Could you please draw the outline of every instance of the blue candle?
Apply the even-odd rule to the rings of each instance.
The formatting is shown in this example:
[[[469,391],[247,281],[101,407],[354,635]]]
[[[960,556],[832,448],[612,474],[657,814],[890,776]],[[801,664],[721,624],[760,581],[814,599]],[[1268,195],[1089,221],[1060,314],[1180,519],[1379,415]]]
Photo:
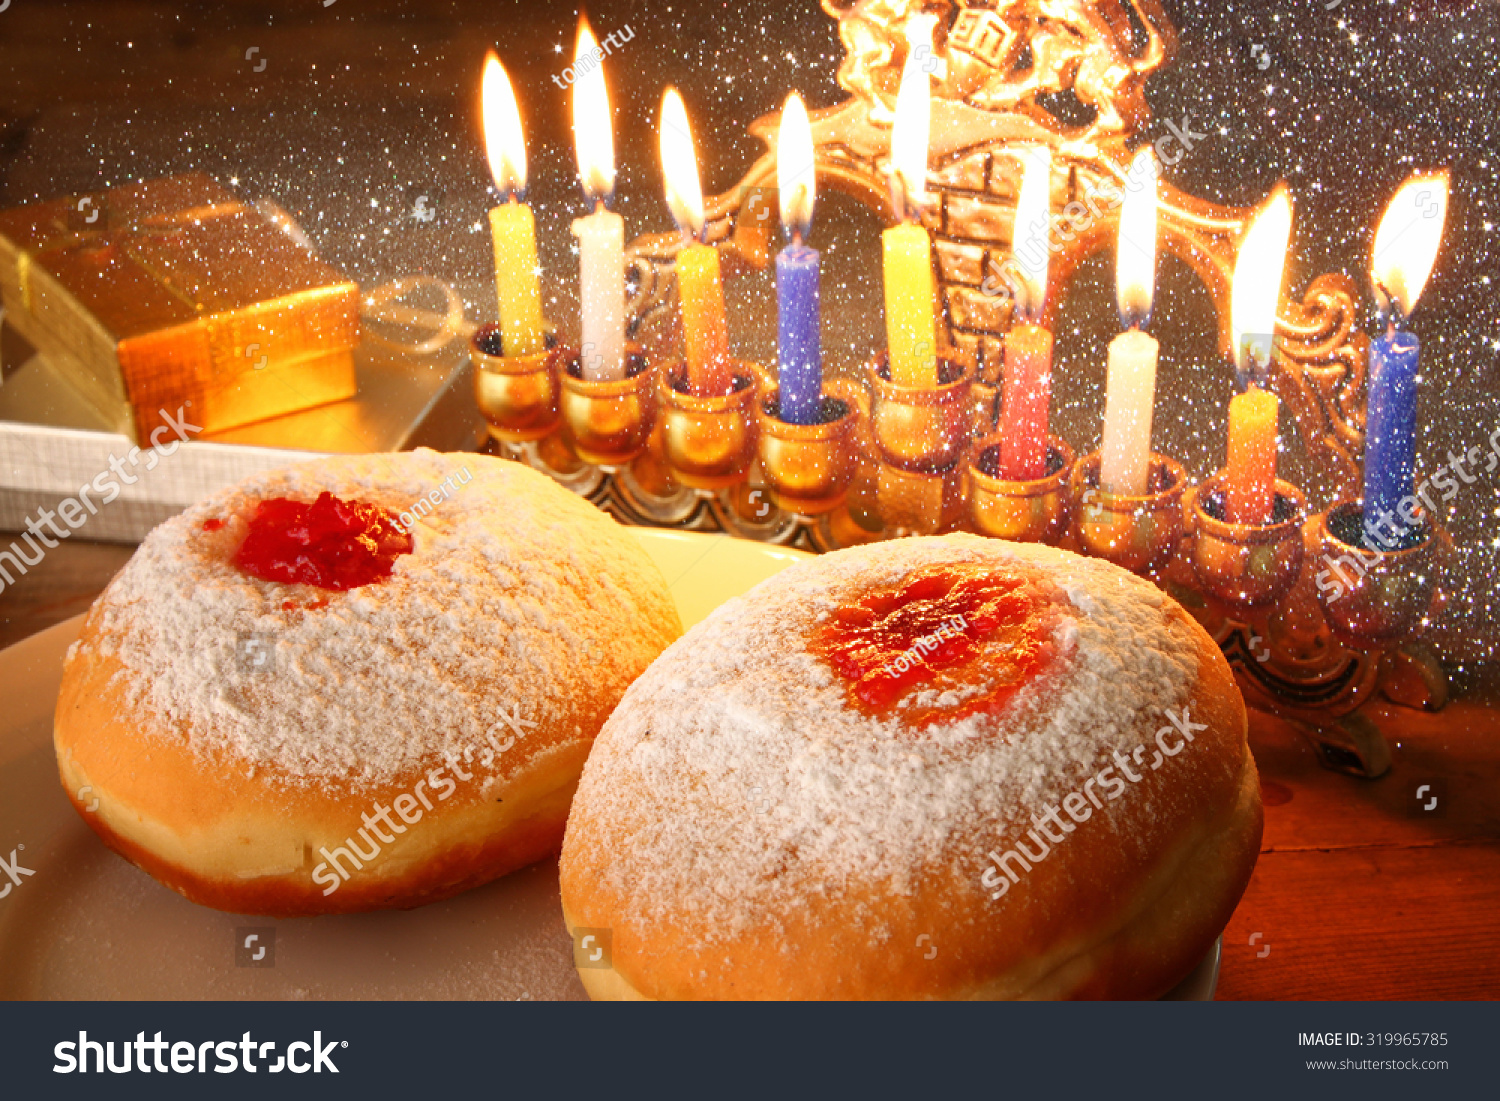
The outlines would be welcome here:
[[[1410,526],[1410,520],[1399,512],[1400,501],[1412,495],[1414,480],[1419,340],[1409,332],[1392,326],[1387,335],[1372,342],[1370,353],[1363,494],[1366,542],[1381,550],[1384,543],[1392,550],[1399,543],[1396,535]]]
[[[815,197],[815,161],[809,120],[800,97],[794,92],[787,99],[779,129],[777,160],[778,198],[782,223],[792,242],[778,254],[776,262],[778,304],[779,410],[781,419],[790,424],[811,425],[821,421],[822,371],[820,348],[819,253],[802,242],[809,228]]]
[[[1412,175],[1392,198],[1377,229],[1372,249],[1371,278],[1383,335],[1371,343],[1368,375],[1363,494],[1365,544],[1375,550],[1392,550],[1401,546],[1418,521],[1414,489],[1419,341],[1402,324],[1411,315],[1433,269],[1441,241],[1448,196],[1448,172],[1443,172]]]
[[[795,240],[777,255],[776,264],[779,328],[778,352],[779,358],[780,417],[788,423],[803,425],[817,424],[820,419],[822,372],[820,348],[819,252]]]

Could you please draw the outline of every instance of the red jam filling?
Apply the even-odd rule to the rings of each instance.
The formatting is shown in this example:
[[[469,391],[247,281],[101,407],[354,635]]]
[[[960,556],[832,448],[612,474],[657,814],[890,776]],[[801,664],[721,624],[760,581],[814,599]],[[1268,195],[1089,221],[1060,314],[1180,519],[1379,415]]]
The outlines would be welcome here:
[[[378,505],[357,501],[344,501],[325,491],[311,504],[280,497],[259,502],[249,521],[249,533],[233,559],[237,568],[264,581],[308,584],[329,590],[344,591],[377,582],[391,575],[396,556],[411,553],[413,545],[410,535],[402,529],[394,513]]]
[[[215,532],[220,530],[224,527],[226,522],[222,519],[216,518],[211,518],[204,521],[202,525],[203,530],[209,532]]]
[[[812,647],[849,684],[852,701],[871,714],[887,713],[912,687],[959,690],[959,702],[952,706],[910,706],[902,712],[915,727],[998,709],[1051,663],[1055,655],[1052,636],[1062,595],[1039,575],[976,565],[949,565],[915,572],[895,588],[872,592],[838,610],[813,636]]]

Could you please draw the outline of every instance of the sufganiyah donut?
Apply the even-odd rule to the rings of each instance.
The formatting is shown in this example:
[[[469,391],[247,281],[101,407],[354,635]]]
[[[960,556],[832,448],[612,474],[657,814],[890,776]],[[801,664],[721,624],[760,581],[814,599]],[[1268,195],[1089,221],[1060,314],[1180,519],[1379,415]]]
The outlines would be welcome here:
[[[633,536],[587,502],[519,464],[473,454],[423,452],[321,459],[253,477],[158,526],[96,602],[68,656],[55,718],[55,743],[63,786],[86,822],[116,851],[195,902],[234,912],[283,916],[416,906],[483,883],[558,850],[572,794],[593,738],[629,684],[682,629],[662,575]]]
[[[1199,625],[1157,587],[1108,563],[1041,546],[956,535],[875,543],[798,563],[720,608],[665,651],[631,687],[597,739],[577,792],[561,858],[562,902],[570,929],[610,948],[578,973],[595,999],[934,999],[1147,998],[1165,993],[1197,964],[1226,924],[1249,879],[1258,851],[1263,819],[1243,702],[1223,655]]]

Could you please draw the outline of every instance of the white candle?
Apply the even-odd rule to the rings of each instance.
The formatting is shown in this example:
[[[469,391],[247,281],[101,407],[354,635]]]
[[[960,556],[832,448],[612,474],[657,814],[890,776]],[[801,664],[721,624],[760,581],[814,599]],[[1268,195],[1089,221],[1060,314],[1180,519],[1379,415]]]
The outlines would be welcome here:
[[[1109,345],[1106,408],[1102,434],[1100,483],[1105,492],[1139,497],[1147,492],[1151,457],[1151,434],[1158,342],[1140,328],[1150,316],[1153,298],[1157,219],[1156,163],[1148,144],[1138,153],[1129,170],[1133,185],[1128,188],[1121,213],[1117,249],[1117,301],[1122,323],[1128,328]]]
[[[574,220],[571,231],[579,240],[580,260],[581,343],[583,376],[588,381],[618,380],[624,377],[624,224],[621,216],[604,209],[601,204],[594,214]]]
[[[1106,408],[1103,430],[1100,483],[1106,491],[1114,494],[1140,496],[1145,494],[1148,485],[1155,378],[1159,342],[1137,328],[1117,335],[1109,344]]]
[[[580,255],[581,363],[584,378],[589,381],[610,381],[625,378],[624,226],[622,217],[605,209],[604,204],[613,189],[615,171],[610,109],[596,42],[586,20],[581,20],[575,55],[575,69],[580,74],[574,88],[573,113],[575,147],[580,175],[586,193],[596,202],[595,212],[572,222],[572,231],[578,239]]]

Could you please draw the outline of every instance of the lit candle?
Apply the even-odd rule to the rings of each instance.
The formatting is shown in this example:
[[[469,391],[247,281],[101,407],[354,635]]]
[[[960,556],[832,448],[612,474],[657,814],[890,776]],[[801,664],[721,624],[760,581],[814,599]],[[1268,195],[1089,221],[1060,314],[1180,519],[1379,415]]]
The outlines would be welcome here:
[[[508,356],[533,354],[544,348],[544,325],[539,296],[539,272],[533,212],[520,198],[526,190],[527,165],[518,107],[511,84],[498,58],[492,52],[486,56],[482,80],[482,113],[487,157],[494,183],[507,200],[489,213],[494,252],[498,303],[503,339],[503,352]]]
[[[926,174],[930,120],[930,82],[917,51],[909,49],[900,84],[891,137],[891,196],[898,224],[882,232],[886,324],[891,381],[900,386],[930,388],[938,386],[933,276],[929,235],[915,215],[926,198]]]
[[[1024,167],[1013,236],[1013,255],[1020,278],[1012,283],[1020,320],[1005,336],[1003,374],[1003,406],[1000,421],[1000,468],[1002,477],[1019,482],[1042,478],[1047,472],[1047,440],[1053,341],[1052,332],[1038,324],[1045,304],[1048,267],[1047,233],[1049,228],[1051,151],[1045,146],[1022,153]]]
[[[573,89],[573,125],[577,163],[584,190],[595,206],[593,213],[572,222],[572,233],[580,240],[581,370],[587,381],[610,381],[625,378],[624,219],[605,208],[614,188],[615,170],[610,107],[597,45],[586,20],[581,20],[575,52],[575,70],[580,74]]]
[[[1148,144],[1135,156],[1130,169],[1131,179],[1144,182],[1142,187],[1127,188],[1120,217],[1116,264],[1117,302],[1122,324],[1127,328],[1109,344],[1105,417],[1102,431],[1101,485],[1109,494],[1139,496],[1147,492],[1150,466],[1150,447],[1158,342],[1141,329],[1149,319],[1153,302],[1157,220],[1156,163]]]
[[[1238,377],[1249,381],[1245,392],[1235,395],[1230,401],[1225,496],[1225,519],[1235,523],[1264,525],[1273,519],[1277,462],[1279,402],[1275,394],[1261,387],[1267,384],[1292,219],[1292,208],[1288,193],[1280,186],[1250,224],[1238,250],[1231,291],[1231,319]]]
[[[1389,549],[1401,545],[1401,535],[1416,525],[1414,479],[1419,340],[1402,326],[1415,307],[1434,266],[1444,226],[1448,194],[1447,170],[1437,174],[1412,176],[1393,197],[1379,225],[1373,246],[1372,279],[1383,333],[1371,344],[1366,424],[1363,502],[1366,537]],[[1394,525],[1386,535],[1386,524]]]
[[[683,101],[674,87],[664,94],[659,136],[667,203],[680,230],[692,240],[677,253],[676,268],[685,348],[688,390],[699,397],[727,395],[733,391],[733,371],[728,348],[726,316],[718,251],[702,241],[705,224],[703,201],[691,133]]]
[[[1225,519],[1233,523],[1263,525],[1269,523],[1273,515],[1276,468],[1277,432],[1279,401],[1275,395],[1251,383],[1244,392],[1233,396],[1229,405],[1227,476],[1225,488]]]
[[[819,423],[821,410],[822,372],[820,349],[819,253],[802,242],[808,231],[815,198],[815,164],[809,121],[801,98],[795,92],[788,96],[778,134],[777,181],[782,226],[792,240],[778,255],[776,262],[778,306],[779,410],[781,418],[788,423],[806,425]]]

